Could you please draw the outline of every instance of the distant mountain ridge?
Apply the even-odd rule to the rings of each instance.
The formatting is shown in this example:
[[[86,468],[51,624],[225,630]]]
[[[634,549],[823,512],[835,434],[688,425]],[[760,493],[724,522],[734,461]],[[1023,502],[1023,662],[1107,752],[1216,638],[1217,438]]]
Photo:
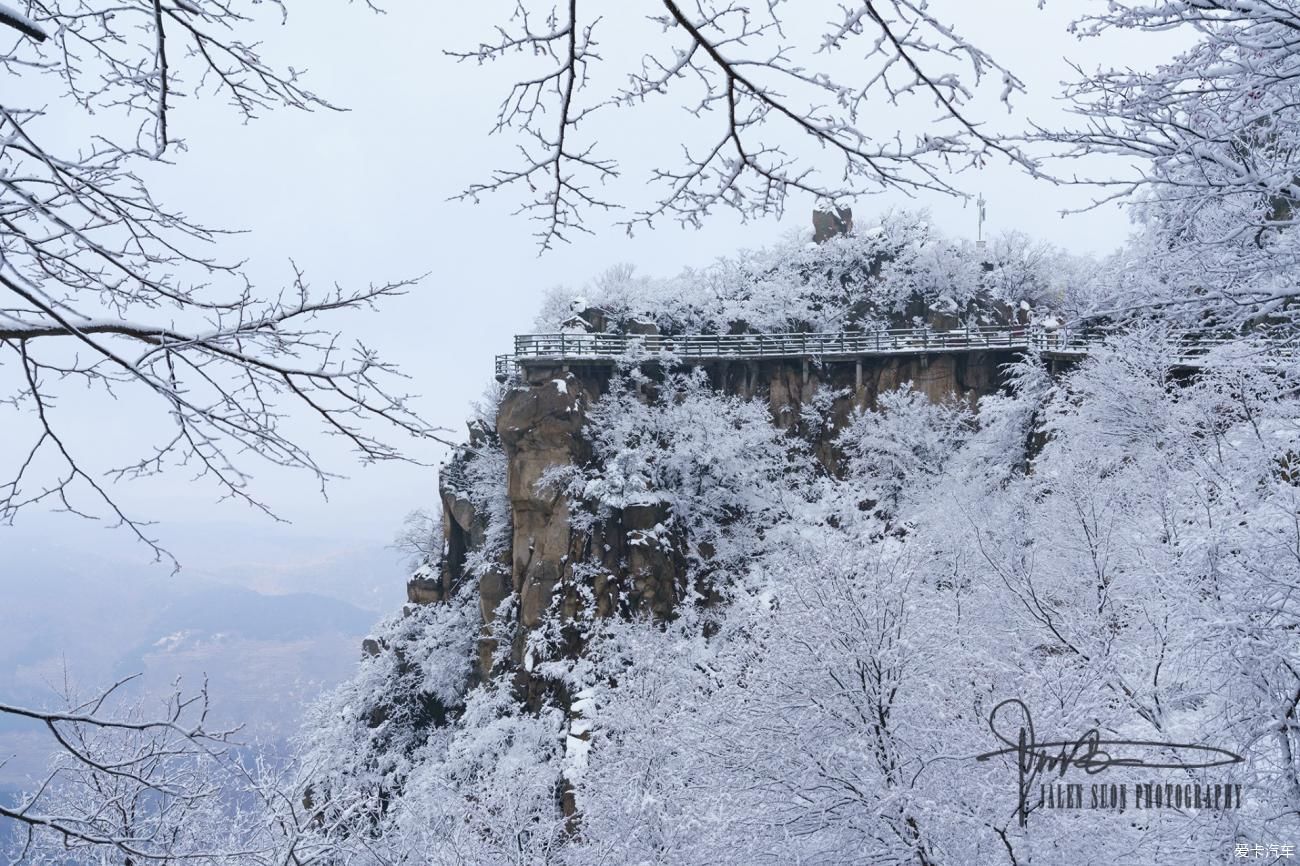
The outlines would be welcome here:
[[[0,617],[0,701],[55,707],[66,682],[83,697],[122,677],[141,674],[129,693],[134,697],[166,694],[178,678],[188,691],[207,681],[215,718],[245,726],[250,738],[278,741],[294,730],[303,706],[352,672],[364,636],[377,616],[371,611],[337,597],[346,585],[342,568],[327,595],[302,590],[276,594],[192,574],[200,571],[240,580],[212,560],[174,576],[119,555],[94,553],[90,547],[53,541],[49,544],[5,548],[2,564],[6,602]],[[0,724],[0,777],[0,790],[19,790],[44,768],[50,742],[48,736],[31,725]],[[388,569],[396,591],[402,574],[391,564],[392,553],[375,544],[368,558],[361,552],[354,557],[366,583]],[[282,551],[281,574],[289,574],[303,561],[292,551]],[[255,556],[275,562],[269,551],[257,550]],[[318,551],[318,561],[328,559],[330,551]]]

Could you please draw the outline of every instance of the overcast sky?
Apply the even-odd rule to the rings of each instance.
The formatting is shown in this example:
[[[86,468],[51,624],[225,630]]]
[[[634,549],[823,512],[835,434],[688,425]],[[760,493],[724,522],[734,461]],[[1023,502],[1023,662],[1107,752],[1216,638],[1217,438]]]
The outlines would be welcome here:
[[[745,224],[725,213],[697,231],[666,224],[632,238],[601,223],[572,244],[539,257],[528,222],[511,214],[518,201],[504,196],[475,206],[446,200],[469,182],[483,178],[516,143],[487,137],[509,70],[455,64],[441,50],[473,45],[511,3],[392,3],[387,15],[374,15],[339,0],[291,3],[288,24],[267,28],[265,53],[308,72],[313,88],[349,112],[273,113],[245,127],[217,98],[180,107],[171,124],[189,143],[173,165],[155,175],[155,194],[207,224],[248,230],[225,245],[227,258],[248,257],[250,272],[261,286],[279,286],[288,280],[290,257],[317,283],[354,284],[429,274],[409,295],[350,326],[408,373],[427,417],[461,435],[467,407],[491,381],[493,355],[510,350],[512,335],[528,330],[544,289],[559,284],[579,287],[609,265],[629,261],[645,273],[666,275],[809,226],[812,201],[792,201],[786,216]],[[135,486],[125,497],[139,512],[157,517],[163,542],[211,525],[236,547],[241,534],[267,539],[288,558],[391,539],[405,512],[434,502],[436,469],[395,465],[360,468],[326,442],[319,450],[351,478],[332,484],[325,502],[309,477],[268,471],[260,474],[258,492],[292,524],[278,526],[240,506],[214,503],[215,493],[180,476]],[[1072,76],[1066,58],[1091,66],[1132,61],[1132,42],[1078,43],[1064,25],[1083,2],[1052,2],[1040,12],[1036,0],[935,0],[932,7],[1024,80],[1031,91],[1017,106],[1042,123],[1059,116],[1059,81]],[[1074,250],[1105,251],[1117,246],[1129,229],[1124,214],[1113,206],[1062,220],[1059,211],[1085,203],[1088,192],[1034,181],[1013,169],[993,165],[958,179],[961,186],[988,197],[989,230],[1018,229]],[[658,154],[673,151],[688,116],[665,107],[628,114],[614,131],[633,186]],[[853,204],[859,223],[892,206],[929,207],[945,232],[973,237],[975,210],[949,198],[906,199],[896,194],[860,199]],[[102,536],[68,518],[29,515],[1,531],[4,544],[48,544],[52,527],[72,545],[103,544]],[[87,418],[110,438],[134,435],[136,420]],[[610,51],[630,50],[641,32],[630,23]],[[416,455],[436,465],[443,450],[431,445]],[[392,604],[401,602],[400,575],[395,569]],[[918,112],[906,121],[922,128],[930,112]],[[1141,42],[1144,63],[1152,57],[1150,40]]]

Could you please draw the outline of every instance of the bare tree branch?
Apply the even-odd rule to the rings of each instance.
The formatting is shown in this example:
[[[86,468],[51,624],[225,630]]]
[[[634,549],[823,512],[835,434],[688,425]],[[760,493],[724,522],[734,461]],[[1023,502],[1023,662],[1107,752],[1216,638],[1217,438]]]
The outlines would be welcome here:
[[[409,396],[393,387],[400,374],[367,345],[348,345],[326,320],[400,295],[416,281],[381,282],[362,289],[314,292],[296,267],[288,290],[268,290],[251,285],[240,263],[222,263],[204,252],[225,236],[161,205],[137,174],[138,167],[159,162],[180,142],[170,121],[173,105],[205,91],[224,95],[246,119],[268,109],[333,107],[303,86],[296,71],[269,65],[246,35],[257,24],[257,3],[208,0],[27,0],[25,13],[6,16],[3,23],[27,22],[52,36],[42,44],[24,41],[0,56],[0,66],[16,85],[41,71],[59,77],[66,107],[106,118],[102,131],[71,147],[47,135],[47,109],[22,107],[20,86],[0,97],[0,390],[0,405],[17,420],[26,415],[34,424],[7,424],[13,445],[0,469],[0,522],[12,522],[20,510],[42,503],[87,517],[104,511],[164,557],[166,553],[147,532],[148,522],[120,508],[113,485],[189,465],[221,495],[271,512],[250,490],[254,461],[308,470],[322,485],[331,475],[289,431],[289,416],[316,417],[324,431],[347,442],[363,461],[406,459],[405,451],[389,436],[436,441],[441,434],[415,413]],[[140,452],[103,467],[65,432],[59,397],[73,384],[114,397],[120,393],[160,401],[155,422],[140,418]],[[286,11],[279,0],[261,7]]]
[[[646,46],[638,64],[604,69],[595,33],[617,13],[595,11],[573,0],[540,15],[545,5],[520,0],[508,24],[495,27],[495,39],[451,55],[461,60],[500,61],[520,54],[539,59],[542,71],[520,76],[499,108],[493,132],[520,135],[519,163],[465,189],[457,198],[476,200],[485,193],[523,186],[526,199],[520,210],[540,225],[536,236],[543,251],[580,230],[589,210],[631,210],[631,216],[618,222],[630,231],[664,216],[695,227],[721,206],[747,216],[781,211],[790,192],[835,199],[880,190],[929,190],[961,195],[948,178],[952,170],[979,164],[993,153],[1033,171],[1036,165],[1019,148],[988,133],[964,110],[987,75],[1001,77],[1003,103],[1024,87],[1017,78],[932,15],[925,3],[896,0],[835,6],[835,19],[821,27],[816,51],[787,31],[796,15],[780,0],[759,11],[733,0],[700,0],[689,5],[661,0],[662,11],[644,19],[660,32],[656,42]],[[659,159],[649,171],[649,186],[658,191],[652,204],[625,203],[613,192],[597,192],[623,176],[620,162],[600,140],[617,110],[635,110],[655,97],[674,97],[697,123],[672,126],[674,135],[657,143],[659,152],[680,151],[680,161]],[[908,144],[900,133],[879,134],[879,111],[919,101],[939,109],[937,121]],[[838,76],[833,55],[858,47],[866,56],[845,79]],[[696,143],[695,130],[707,124],[721,127]],[[822,68],[806,68],[812,54]]]

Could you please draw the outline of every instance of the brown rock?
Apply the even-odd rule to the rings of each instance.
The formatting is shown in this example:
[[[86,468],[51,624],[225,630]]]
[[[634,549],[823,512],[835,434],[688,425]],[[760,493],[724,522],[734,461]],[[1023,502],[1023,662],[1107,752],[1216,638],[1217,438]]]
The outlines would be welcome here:
[[[813,211],[814,239],[815,243],[822,243],[836,236],[848,234],[853,228],[852,212],[850,208],[837,208],[833,211],[817,210]]]
[[[503,401],[498,414],[498,433],[506,449],[508,470],[507,484],[513,519],[512,560],[512,587],[520,596],[520,622],[526,630],[537,626],[550,603],[552,592],[561,575],[561,562],[566,559],[570,543],[568,503],[559,491],[542,489],[539,482],[552,469],[573,464],[582,449],[579,442],[587,396],[576,377],[565,377],[563,389],[553,380],[511,390]]]
[[[415,604],[428,604],[437,603],[443,600],[444,594],[442,582],[435,579],[413,578],[407,582],[407,594],[409,602]]]
[[[645,322],[637,320],[631,320],[627,324],[625,329],[626,333],[636,335],[660,335],[659,327],[654,322]]]

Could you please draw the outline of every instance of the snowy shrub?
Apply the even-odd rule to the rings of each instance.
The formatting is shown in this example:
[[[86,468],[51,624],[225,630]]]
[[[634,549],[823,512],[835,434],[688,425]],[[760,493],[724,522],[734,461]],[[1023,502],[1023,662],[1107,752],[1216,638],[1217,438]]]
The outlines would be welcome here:
[[[812,463],[802,442],[773,428],[766,404],[713,392],[702,368],[685,373],[671,373],[660,383],[649,383],[635,374],[617,379],[589,412],[586,433],[591,438],[593,457],[589,465],[550,476],[551,483],[564,484],[579,522],[607,518],[611,512],[639,505],[663,505],[669,514],[665,532],[681,535],[694,566],[722,571],[739,568],[760,552],[764,531],[788,517],[798,501],[800,486],[810,475]]]
[[[466,573],[479,577],[493,568],[509,550],[511,537],[510,508],[507,487],[507,459],[500,441],[493,435],[477,448],[472,458],[466,461],[463,478],[465,494],[472,504],[475,512],[484,522],[484,538],[482,544],[468,551],[465,563]]]
[[[973,413],[961,402],[935,403],[908,383],[895,390],[880,393],[875,410],[855,412],[850,424],[840,433],[837,443],[847,458],[849,484],[853,495],[876,515],[887,520],[898,512],[904,493],[915,496],[940,475],[948,462],[963,445],[974,425]]]
[[[538,331],[559,331],[564,320],[592,305],[608,312],[612,325],[636,320],[656,323],[664,333],[726,333],[736,326],[767,333],[795,330],[838,331],[850,328],[908,327],[931,311],[973,318],[976,323],[996,320],[998,302],[1015,306],[1025,299],[1033,304],[1076,308],[1092,297],[1092,262],[1013,234],[996,237],[986,249],[941,236],[924,213],[898,212],[886,214],[878,226],[813,245],[802,233],[765,249],[749,250],[663,280],[636,275],[629,266],[612,269],[584,288],[579,298],[563,286],[549,291],[535,326]]]
[[[681,556],[700,592],[661,617],[621,608],[598,617],[592,590],[607,561],[563,562],[573,609],[556,602],[536,629],[504,639],[494,676],[463,690],[480,620],[467,593],[388,623],[355,681],[318,707],[305,743],[313,793],[358,815],[352,834],[328,842],[347,863],[743,864],[879,862],[904,864],[1201,862],[1245,840],[1290,838],[1300,813],[1300,425],[1295,362],[1247,363],[1251,345],[1215,350],[1192,376],[1161,326],[1150,322],[1099,347],[1070,369],[1052,371],[1032,354],[1004,368],[1004,389],[978,403],[937,402],[908,386],[879,394],[875,407],[832,429],[837,394],[827,388],[802,403],[797,432],[836,449],[842,471],[824,472],[801,436],[777,429],[766,404],[715,392],[702,370],[651,377],[626,364],[586,414],[590,460],[543,476],[569,503],[570,530],[591,539],[639,508],[638,540]],[[639,280],[626,269],[608,272],[590,294],[616,316],[661,313],[660,326],[691,328],[837,326],[851,315],[970,301],[963,285],[1008,298],[1022,290],[1084,298],[1048,252],[1020,239],[977,274],[914,220],[875,234],[781,251],[779,268],[754,255],[671,281]],[[1010,698],[1025,703],[1040,734],[1203,744],[1239,752],[1242,763],[1198,773],[1114,768],[1092,779],[1073,769],[1064,782],[1240,782],[1247,801],[1236,811],[1032,811],[1020,824],[1014,759],[973,760],[1000,747],[989,728],[992,709]],[[464,459],[457,489],[485,519],[485,543],[466,560],[472,574],[492,566],[510,538],[504,455],[490,434]],[[522,645],[522,671],[509,658]]]
[[[366,643],[366,650],[355,677],[314,704],[305,720],[300,746],[313,800],[320,804],[337,803],[339,809],[354,808],[357,802],[367,803],[371,819],[399,792],[417,762],[416,753],[462,710],[470,674],[471,657],[480,621],[474,593],[461,590],[446,604],[408,606],[399,614],[382,622]]]

